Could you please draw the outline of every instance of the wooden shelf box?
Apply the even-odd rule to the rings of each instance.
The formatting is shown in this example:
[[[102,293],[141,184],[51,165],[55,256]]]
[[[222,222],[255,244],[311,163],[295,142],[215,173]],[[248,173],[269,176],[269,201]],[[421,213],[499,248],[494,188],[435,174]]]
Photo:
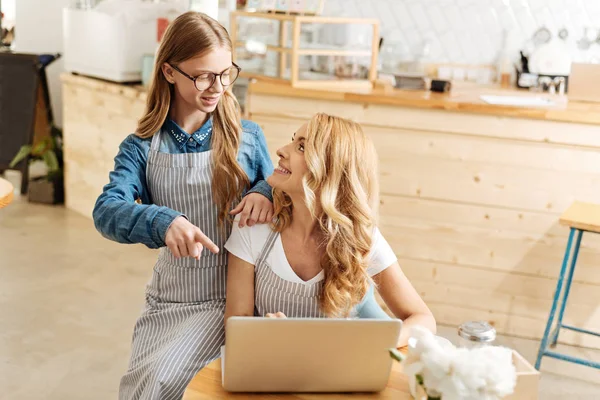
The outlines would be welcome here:
[[[293,87],[344,89],[366,89],[372,87],[376,79],[379,42],[379,21],[375,19],[353,18],[345,18],[239,11],[231,12],[231,37],[234,44],[234,59],[242,68],[242,76],[249,78],[257,78],[280,82],[289,82]],[[362,26],[360,32],[355,35],[348,35],[358,37],[358,43],[347,43],[342,48],[331,45],[320,45],[316,43],[301,43],[301,29],[303,24],[310,24],[313,35],[317,35],[319,25],[330,25],[351,27]],[[277,26],[270,35],[262,33],[262,38],[253,39],[253,30],[246,33],[240,32],[240,19],[261,19],[265,20],[261,27]],[[302,68],[301,57],[310,56],[312,61],[325,57],[335,65],[327,71],[318,71]],[[266,71],[269,66],[268,53],[276,55],[276,65],[271,64],[271,74]],[[248,67],[250,61],[258,62],[258,68]],[[270,44],[268,39],[274,39]]]

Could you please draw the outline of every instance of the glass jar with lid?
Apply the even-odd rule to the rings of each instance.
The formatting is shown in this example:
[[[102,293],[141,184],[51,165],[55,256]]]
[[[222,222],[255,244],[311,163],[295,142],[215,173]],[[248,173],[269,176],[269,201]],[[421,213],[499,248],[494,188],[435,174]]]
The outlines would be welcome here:
[[[489,345],[493,345],[496,338],[496,330],[492,325],[485,321],[469,321],[462,324],[458,327],[459,345],[461,347],[471,348]]]

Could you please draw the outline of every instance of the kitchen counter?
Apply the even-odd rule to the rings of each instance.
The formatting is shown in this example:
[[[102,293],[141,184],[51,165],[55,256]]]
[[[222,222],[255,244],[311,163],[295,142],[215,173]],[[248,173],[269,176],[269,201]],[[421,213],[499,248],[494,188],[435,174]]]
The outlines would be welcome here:
[[[251,83],[253,93],[287,97],[320,99],[334,101],[354,102],[366,104],[410,107],[502,116],[562,122],[570,122],[592,124],[600,124],[600,103],[590,103],[575,101],[568,101],[568,96],[563,96],[533,93],[524,90],[512,89],[502,89],[496,86],[486,86],[464,83],[455,84],[450,94],[437,93],[426,91],[387,89],[373,89],[365,92],[349,91],[337,91],[314,89],[294,88],[287,84],[257,81]],[[125,85],[66,73],[62,77],[63,82],[79,86],[83,86],[102,92],[115,94],[139,101],[146,101],[146,89],[140,85]],[[547,107],[532,107],[493,105],[482,101],[480,95],[496,95],[526,97],[541,97],[553,100],[555,105]]]
[[[67,85],[70,87],[82,87],[91,89],[97,92],[118,95],[127,99],[146,101],[147,91],[145,87],[140,84],[121,84],[114,82],[99,79],[85,76],[68,73],[63,73],[61,76],[62,83]]]
[[[135,131],[138,120],[144,112],[147,91],[140,85],[125,85],[64,73],[61,77],[63,92],[63,132],[65,191],[65,207],[91,218],[93,207],[104,185],[108,183],[108,173],[114,168],[114,158],[118,151],[118,146],[127,136]]]
[[[252,85],[252,91],[257,94],[262,94],[301,98],[311,98],[335,101],[355,102],[369,104],[420,108],[504,116],[552,121],[600,124],[600,103],[591,103],[568,101],[566,96],[533,93],[526,90],[514,89],[502,89],[496,86],[484,86],[467,83],[454,84],[450,94],[438,93],[427,91],[402,90],[394,89],[373,89],[363,92],[353,92],[295,88],[285,84],[256,81]],[[537,107],[509,106],[489,104],[480,99],[480,95],[496,95],[526,97],[541,97],[553,100],[555,104],[548,107]]]

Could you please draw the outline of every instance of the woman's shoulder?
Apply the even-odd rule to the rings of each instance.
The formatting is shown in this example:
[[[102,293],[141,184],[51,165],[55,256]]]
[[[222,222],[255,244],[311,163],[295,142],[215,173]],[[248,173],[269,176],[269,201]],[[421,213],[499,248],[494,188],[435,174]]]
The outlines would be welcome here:
[[[272,224],[268,223],[260,224],[256,224],[252,226],[239,227],[239,223],[241,216],[239,213],[234,219],[233,226],[239,231],[244,235],[242,236],[250,237],[254,240],[262,239],[263,238],[266,240],[271,232],[273,232]]]
[[[228,251],[252,264],[257,260],[264,245],[268,240],[269,236],[273,231],[270,224],[258,224],[251,226],[239,227],[240,216],[238,215],[234,220],[231,234],[226,243],[225,247]]]
[[[242,228],[239,227],[240,219],[242,214],[237,214],[233,220],[233,225],[239,229],[245,229],[248,234],[251,235],[258,234],[262,234],[266,233],[267,235],[273,231],[273,225],[268,223],[264,224],[256,224],[251,226],[247,226],[247,225]]]
[[[387,268],[394,263],[398,261],[394,251],[376,226],[373,231],[371,249],[368,258],[368,271],[371,276],[375,275]]]

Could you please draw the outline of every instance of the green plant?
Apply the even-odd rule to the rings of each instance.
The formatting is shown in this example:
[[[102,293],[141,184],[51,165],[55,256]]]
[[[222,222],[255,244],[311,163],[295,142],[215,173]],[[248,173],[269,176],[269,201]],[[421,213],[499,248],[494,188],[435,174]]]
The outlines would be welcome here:
[[[394,348],[389,349],[389,351],[390,354],[393,359],[399,362],[402,362],[406,357],[405,355],[401,353],[398,349]]]
[[[56,127],[52,125],[50,134],[37,144],[35,146],[29,145],[22,146],[11,162],[10,167],[12,168],[27,158],[30,161],[42,160],[48,168],[48,173],[46,177],[49,180],[59,179],[62,175],[62,132]]]

